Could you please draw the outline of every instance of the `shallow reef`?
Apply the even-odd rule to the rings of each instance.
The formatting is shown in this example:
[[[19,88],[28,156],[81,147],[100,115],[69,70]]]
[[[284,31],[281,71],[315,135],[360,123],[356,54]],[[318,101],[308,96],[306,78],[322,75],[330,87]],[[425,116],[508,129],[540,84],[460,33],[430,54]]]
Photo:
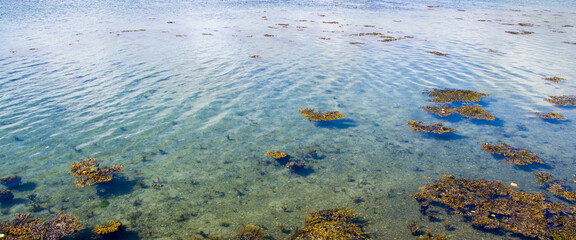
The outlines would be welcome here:
[[[567,120],[563,115],[553,112],[547,113],[548,114],[540,113],[536,112],[535,115],[536,117],[545,119],[556,120],[564,121]]]
[[[561,96],[549,96],[549,98],[546,98],[543,100],[557,105],[564,105],[562,106],[569,105],[576,106],[576,96],[571,96],[563,95]]]
[[[514,148],[504,142],[500,142],[499,145],[487,143],[480,143],[483,150],[489,153],[494,154],[504,155],[505,157],[504,161],[510,163],[518,165],[526,165],[531,164],[535,162],[539,163],[543,163],[542,159],[536,156],[537,155],[526,150]]]
[[[338,208],[336,209],[328,209],[309,213],[304,227],[300,229],[296,229],[293,235],[289,239],[295,240],[314,239],[347,239],[351,240],[360,239],[368,239],[368,233],[362,230],[363,222],[359,221],[358,217],[360,214],[349,208]]]
[[[423,125],[423,121],[418,121],[412,120],[407,122],[407,125],[410,125],[410,129],[414,131],[421,132],[429,132],[441,134],[449,132],[457,131],[458,129],[449,128],[445,127],[443,122],[435,123],[431,125]]]
[[[115,164],[111,167],[99,167],[99,161],[94,158],[90,158],[79,162],[75,162],[71,164],[71,170],[67,174],[72,174],[76,178],[75,182],[77,187],[83,187],[95,184],[96,183],[107,182],[112,180],[114,175],[122,172],[123,164]]]
[[[488,229],[496,229],[508,231],[531,238],[548,239],[569,239],[576,234],[576,219],[574,215],[575,209],[565,205],[548,201],[542,193],[529,193],[517,191],[510,187],[506,186],[500,181],[490,181],[482,179],[472,180],[465,178],[458,178],[453,175],[445,174],[440,179],[429,182],[426,186],[421,187],[419,192],[410,196],[423,204],[430,205],[427,201],[440,203],[448,207],[455,213],[469,218],[473,226]]]
[[[314,111],[314,109],[310,108],[299,109],[298,113],[302,114],[307,119],[311,121],[330,121],[344,118],[345,116],[338,111],[331,111],[324,113],[320,111]]]
[[[79,218],[72,215],[60,212],[49,222],[44,222],[37,218],[31,218],[30,213],[24,214],[17,213],[12,221],[8,221],[0,224],[0,228],[5,235],[5,239],[25,240],[38,239],[55,240],[60,239],[66,236],[69,236],[83,229],[84,226],[79,225]]]

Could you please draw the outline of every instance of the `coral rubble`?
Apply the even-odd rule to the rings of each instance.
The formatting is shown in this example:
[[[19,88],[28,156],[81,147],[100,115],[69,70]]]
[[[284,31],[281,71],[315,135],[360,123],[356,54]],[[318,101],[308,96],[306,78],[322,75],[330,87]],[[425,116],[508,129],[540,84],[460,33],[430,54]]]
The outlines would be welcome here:
[[[553,112],[547,113],[547,114],[536,112],[535,115],[536,117],[545,119],[558,120],[564,121],[567,120],[563,115]]]
[[[71,170],[67,173],[72,175],[78,179],[75,180],[77,187],[83,187],[95,184],[96,183],[111,181],[114,175],[122,172],[123,164],[115,164],[111,167],[99,167],[99,162],[94,158],[90,158],[79,162],[75,162],[71,164]]]
[[[338,111],[332,111],[324,113],[320,111],[314,111],[314,109],[310,108],[299,109],[298,113],[302,114],[307,119],[311,121],[328,121],[345,118],[343,117],[345,116]]]
[[[79,224],[79,218],[72,215],[60,212],[49,222],[44,222],[37,218],[30,218],[30,213],[24,214],[16,213],[14,219],[0,224],[0,228],[5,235],[5,239],[26,240],[37,239],[52,240],[56,240],[73,234],[85,228]]]
[[[549,96],[549,98],[546,98],[543,100],[557,105],[569,105],[576,106],[576,96],[571,96],[563,95],[561,96]]]
[[[120,229],[121,223],[122,222],[116,221],[111,221],[106,225],[99,225],[95,227],[92,231],[94,233],[100,235],[105,235],[111,233],[116,232]]]
[[[444,123],[441,122],[432,124],[433,125],[425,125],[421,124],[424,122],[420,121],[416,121],[412,120],[407,122],[407,125],[410,125],[410,129],[414,131],[421,132],[431,132],[440,134],[450,132],[456,131],[457,129],[450,128],[444,127]]]
[[[504,161],[510,163],[518,165],[527,165],[535,162],[539,163],[543,163],[542,159],[536,156],[537,155],[526,150],[513,148],[509,145],[500,141],[499,145],[487,143],[480,143],[483,150],[489,153],[494,154],[504,155],[505,157]]]
[[[458,178],[452,175],[445,174],[440,179],[429,182],[426,186],[420,188],[420,192],[410,196],[420,202],[432,201],[441,203],[449,207],[456,213],[470,218],[474,226],[490,229],[501,229],[533,238],[548,239],[555,236],[570,236],[567,234],[576,232],[576,219],[573,214],[575,210],[564,205],[547,201],[545,196],[540,193],[525,193],[506,186],[501,181],[475,180],[470,180],[466,178]],[[553,238],[557,239],[571,239],[569,238]]]
[[[357,218],[360,214],[351,209],[345,208],[341,208],[339,209],[334,209],[322,210],[310,213],[303,228],[296,230],[294,234],[290,239],[298,240],[311,239],[345,239],[349,240],[362,239],[368,239],[368,233],[362,230],[363,226],[361,222],[358,222]]]

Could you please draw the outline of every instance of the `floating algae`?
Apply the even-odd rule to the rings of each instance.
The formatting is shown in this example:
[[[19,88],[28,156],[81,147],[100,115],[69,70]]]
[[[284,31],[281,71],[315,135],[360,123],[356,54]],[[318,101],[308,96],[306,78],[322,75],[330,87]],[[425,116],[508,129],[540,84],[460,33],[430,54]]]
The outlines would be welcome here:
[[[548,113],[546,114],[537,112],[536,114],[535,112],[535,116],[539,118],[555,120],[559,120],[563,121],[567,120],[563,115],[553,112]]]
[[[424,122],[420,121],[416,121],[412,120],[407,122],[407,125],[410,125],[411,130],[419,132],[431,132],[440,134],[450,132],[456,131],[457,129],[450,128],[444,127],[444,123],[441,122],[432,124],[433,125],[425,125],[421,124]]]
[[[571,96],[563,95],[561,96],[549,96],[549,98],[546,98],[543,100],[557,105],[564,105],[562,106],[569,105],[576,106],[576,96]]]
[[[513,148],[509,145],[500,141],[500,144],[498,145],[487,143],[480,143],[483,150],[489,153],[494,154],[504,155],[505,157],[504,161],[510,163],[518,165],[526,165],[531,164],[534,162],[543,163],[542,159],[536,156],[537,155],[526,150]]]
[[[482,100],[482,96],[483,97],[491,96],[488,94],[474,91],[470,90],[450,89],[435,89],[431,90],[424,90],[422,93],[434,98],[430,101],[438,103],[440,102],[444,103],[461,102],[478,102]]]

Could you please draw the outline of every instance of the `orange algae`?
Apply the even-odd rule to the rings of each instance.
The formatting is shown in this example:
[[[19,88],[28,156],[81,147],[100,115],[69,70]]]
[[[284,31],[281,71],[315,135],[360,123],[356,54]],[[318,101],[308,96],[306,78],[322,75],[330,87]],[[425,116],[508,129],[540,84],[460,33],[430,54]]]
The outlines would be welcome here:
[[[117,221],[111,221],[107,224],[109,225],[99,225],[95,227],[92,231],[93,232],[96,234],[100,235],[104,235],[118,231],[121,225],[121,222]]]
[[[121,164],[115,164],[111,167],[104,167],[100,168],[98,160],[94,158],[90,158],[79,162],[75,162],[71,164],[71,170],[67,173],[72,175],[78,179],[75,180],[77,187],[83,187],[95,184],[96,183],[107,182],[112,180],[114,175],[123,172],[122,167],[124,166]]]
[[[279,159],[284,158],[288,156],[288,154],[281,152],[278,150],[274,151],[276,152],[267,151],[269,152],[265,153],[265,156],[269,156],[275,159]]]
[[[338,111],[332,111],[324,113],[320,111],[314,111],[314,109],[310,108],[299,109],[298,113],[302,114],[307,119],[311,121],[328,121],[345,118],[343,117],[345,116]]]
[[[568,120],[562,115],[557,113],[551,112],[546,114],[537,112],[535,115],[536,117],[546,119],[559,120],[563,121]]]
[[[549,98],[545,98],[544,101],[559,105],[569,105],[576,106],[576,96],[571,96],[564,95],[560,96],[549,96]]]
[[[482,100],[482,96],[483,97],[491,96],[488,94],[474,91],[470,90],[450,89],[435,89],[431,90],[424,90],[422,93],[434,98],[430,101],[438,103],[440,102],[444,103],[461,102],[478,102]]]
[[[331,209],[318,211],[309,213],[304,227],[296,230],[294,234],[290,239],[300,240],[311,239],[329,239],[333,240],[340,239],[354,240],[359,239],[368,239],[368,233],[363,231],[362,226],[357,219],[360,214],[349,208],[342,208],[338,209]]]
[[[500,141],[499,145],[492,144],[488,143],[480,143],[483,150],[489,153],[494,154],[504,155],[505,157],[504,161],[510,163],[518,165],[526,165],[531,164],[534,162],[543,163],[542,159],[536,156],[537,155],[526,150],[513,148],[509,145]]]
[[[49,239],[60,239],[73,234],[83,229],[84,226],[79,225],[79,218],[63,212],[59,212],[51,221],[47,222],[42,221],[38,218],[31,218],[30,213],[24,214],[16,213],[14,219],[0,224],[0,232],[4,233],[3,237],[7,239],[26,240]]]
[[[440,122],[441,123],[435,123],[431,125],[422,125],[423,121],[416,121],[412,120],[407,122],[407,125],[410,125],[411,130],[419,132],[431,132],[440,134],[450,132],[456,131],[457,129],[450,128],[444,127],[444,123]]]
[[[431,181],[425,186],[420,188],[420,192],[410,196],[423,204],[428,200],[441,203],[449,207],[456,213],[471,218],[472,225],[489,229],[501,229],[533,238],[548,239],[571,239],[569,238],[559,238],[576,232],[576,219],[574,215],[574,210],[564,205],[546,201],[546,197],[540,193],[525,193],[506,186],[501,181],[475,180],[470,180],[466,178],[459,178],[445,173],[439,180]]]

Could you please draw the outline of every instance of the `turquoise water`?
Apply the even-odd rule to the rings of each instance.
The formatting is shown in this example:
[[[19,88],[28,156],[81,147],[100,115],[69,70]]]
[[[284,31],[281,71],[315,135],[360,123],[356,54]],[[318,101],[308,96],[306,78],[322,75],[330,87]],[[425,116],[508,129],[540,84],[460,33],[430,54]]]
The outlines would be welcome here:
[[[472,3],[452,2],[351,1],[283,2],[87,1],[0,1],[0,177],[23,175],[23,185],[12,190],[16,199],[1,205],[1,221],[10,220],[15,213],[33,212],[34,217],[49,218],[61,210],[77,215],[88,229],[112,220],[121,221],[127,228],[123,239],[184,239],[204,235],[231,237],[244,223],[261,225],[275,240],[289,237],[277,226],[302,227],[308,211],[349,206],[371,224],[365,229],[373,239],[415,239],[405,225],[416,219],[421,227],[445,234],[451,239],[520,239],[517,235],[488,233],[473,228],[459,216],[442,214],[441,218],[454,224],[456,231],[446,231],[440,222],[430,222],[419,211],[418,203],[409,196],[430,180],[446,173],[473,179],[482,178],[518,184],[523,192],[546,191],[533,182],[535,171],[547,171],[573,188],[576,110],[572,107],[559,107],[542,100],[550,95],[576,95],[576,37],[576,6],[571,2],[526,3],[489,1]],[[430,100],[421,91],[434,88],[468,89],[491,94],[481,102],[484,108],[497,117],[494,122],[456,117],[441,118],[420,110]],[[94,157],[104,166],[124,164],[124,171],[114,183],[77,188],[69,172],[71,163]],[[480,143],[501,141],[533,152],[542,158],[545,164],[529,167],[516,167],[481,150]],[[460,129],[455,134],[439,136],[411,131],[405,122],[419,119],[427,124],[442,121],[449,127]],[[305,161],[310,170],[296,174],[263,154],[274,149],[289,153],[293,159]],[[308,107],[326,111],[339,111],[346,116],[343,120],[319,124],[306,120],[297,110]],[[551,122],[534,117],[533,112],[552,112],[563,114],[569,121]],[[357,34],[374,32],[396,37],[413,36],[385,43],[377,36]],[[567,79],[556,84],[541,78],[556,76]],[[532,31],[531,35],[512,35],[505,31]],[[440,51],[450,56],[434,56],[426,51]],[[165,185],[157,190],[150,186],[155,183]],[[111,205],[99,207],[104,199]],[[531,23],[535,26],[521,26],[517,23]]]

